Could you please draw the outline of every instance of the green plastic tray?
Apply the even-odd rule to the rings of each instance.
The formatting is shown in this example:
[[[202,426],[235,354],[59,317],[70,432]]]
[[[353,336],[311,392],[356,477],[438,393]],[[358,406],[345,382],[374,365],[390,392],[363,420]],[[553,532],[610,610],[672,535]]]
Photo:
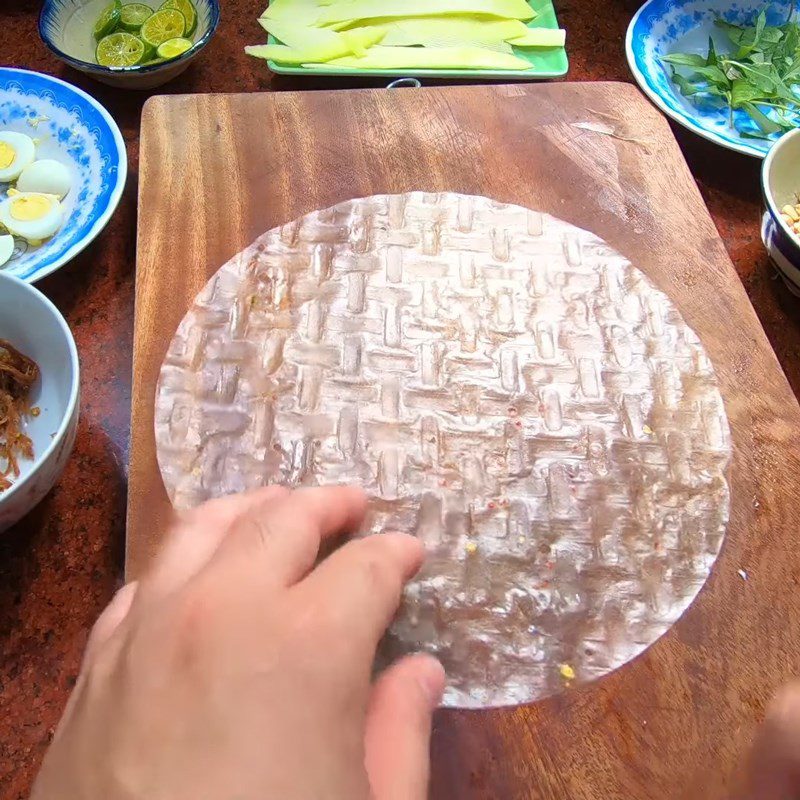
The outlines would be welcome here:
[[[520,70],[418,69],[396,70],[358,69],[340,67],[318,68],[308,68],[300,66],[283,66],[271,60],[267,62],[271,71],[277,74],[324,76],[362,76],[396,78],[400,77],[459,78],[470,78],[491,80],[509,78],[532,80],[560,77],[568,72],[568,60],[565,48],[555,48],[514,48],[514,54],[528,61],[534,66],[532,70]],[[527,27],[559,28],[552,0],[530,0],[530,5],[537,14]],[[270,44],[280,43],[271,34],[268,40]]]

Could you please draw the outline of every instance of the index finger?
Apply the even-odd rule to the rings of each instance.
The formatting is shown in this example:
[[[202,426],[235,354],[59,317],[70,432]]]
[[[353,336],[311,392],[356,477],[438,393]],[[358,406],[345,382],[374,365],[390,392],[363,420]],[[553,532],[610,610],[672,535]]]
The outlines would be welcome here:
[[[288,495],[290,491],[276,484],[246,493],[212,500],[178,517],[167,536],[166,541],[150,570],[143,580],[138,596],[138,603],[153,603],[184,585],[208,563],[237,520],[243,515],[257,509],[262,513],[265,508]]]
[[[253,507],[238,518],[221,544],[209,567],[227,574],[232,570],[239,580],[252,573],[263,584],[289,586],[301,579],[311,570],[317,558],[322,540],[339,534],[355,532],[360,526],[366,513],[366,497],[361,489],[345,486],[330,486],[296,490],[274,503]]]
[[[380,533],[349,542],[327,558],[303,581],[293,589],[300,602],[319,611],[320,635],[345,639],[356,658],[368,656],[371,663],[380,640],[397,612],[405,585],[418,571],[424,559],[424,549],[420,540],[412,535],[396,533]]]

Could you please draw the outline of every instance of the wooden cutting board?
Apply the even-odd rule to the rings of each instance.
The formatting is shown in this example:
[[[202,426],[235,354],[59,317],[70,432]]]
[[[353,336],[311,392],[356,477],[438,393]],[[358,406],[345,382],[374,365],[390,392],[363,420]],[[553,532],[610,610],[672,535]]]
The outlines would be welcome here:
[[[159,368],[171,336],[198,291],[219,266],[264,231],[306,213],[352,197],[417,190],[472,193],[545,211],[599,235],[646,273],[677,305],[700,337],[716,367],[733,433],[732,508],[727,541],[707,586],[677,625],[638,660],[599,682],[533,706],[487,712],[444,712],[437,718],[433,746],[433,797],[439,800],[534,798],[545,800],[723,799],[733,787],[752,730],[774,688],[800,669],[800,613],[794,610],[800,577],[799,409],[666,122],[633,87],[621,84],[562,84],[547,85],[159,97],[148,100],[142,119],[133,402],[127,550],[127,576],[142,575],[171,516],[155,458],[152,404]]]

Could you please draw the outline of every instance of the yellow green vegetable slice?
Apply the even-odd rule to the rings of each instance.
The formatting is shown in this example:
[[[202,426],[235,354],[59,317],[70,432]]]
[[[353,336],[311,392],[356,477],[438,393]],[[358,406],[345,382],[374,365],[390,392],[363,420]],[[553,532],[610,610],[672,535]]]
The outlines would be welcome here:
[[[244,49],[246,54],[258,58],[277,62],[286,65],[290,65],[294,66],[301,65],[307,61],[307,55],[308,51],[301,49],[289,47],[285,45],[271,45],[260,45],[246,46]]]
[[[564,47],[566,39],[566,31],[562,29],[529,28],[523,36],[509,39],[509,43],[517,47]]]
[[[459,16],[477,14],[509,19],[530,20],[536,15],[526,0],[351,0],[333,4],[319,14],[314,24],[323,25],[351,20],[374,19],[389,17],[455,15]]]
[[[184,37],[187,27],[186,20],[182,13],[176,9],[160,9],[145,21],[140,30],[140,35],[145,44],[156,48],[169,39]]]
[[[144,60],[146,49],[142,40],[132,34],[125,32],[115,32],[101,39],[96,48],[96,59],[98,64],[106,67],[119,68],[135,66]]]
[[[383,37],[384,31],[374,29],[349,31],[344,34],[331,31],[308,28],[270,20],[260,19],[261,24],[285,45],[262,45],[245,47],[245,52],[249,55],[290,65],[298,65],[308,62],[324,62],[336,58],[354,54],[364,54]]]
[[[197,27],[197,12],[191,0],[167,0],[159,8],[166,9],[170,8],[175,9],[181,12],[185,18],[187,28],[183,36],[190,37],[194,34]]]
[[[262,18],[275,19],[285,19],[296,22],[301,19],[305,24],[314,24],[319,15],[326,7],[318,0],[272,0],[261,16]]]
[[[121,0],[116,0],[104,8],[97,20],[93,30],[93,34],[96,41],[100,40],[114,31],[119,23],[122,5]]]
[[[385,33],[385,29],[379,28],[371,29],[358,29],[350,31],[345,31],[340,34],[345,41],[351,53],[356,56],[361,57],[367,53],[368,49],[380,42],[384,37]]]
[[[399,18],[391,18],[367,25],[360,24],[357,28],[349,30],[384,29],[386,34],[380,43],[387,46],[411,46],[416,45],[450,47],[482,45],[498,45],[515,37],[524,36],[529,29],[519,20],[500,20],[447,17],[412,17],[407,19]]]
[[[291,48],[285,45],[265,44],[267,45],[257,45],[245,46],[244,50],[247,55],[265,60],[275,61],[287,65],[301,65],[303,62],[303,51],[295,48]]]
[[[478,47],[457,47],[449,48],[423,47],[392,47],[379,45],[369,49],[364,57],[348,56],[334,59],[325,64],[306,63],[305,66],[315,68],[336,66],[351,69],[378,69],[382,70],[403,69],[476,69],[499,70],[530,70],[534,66],[525,59],[512,55]]]

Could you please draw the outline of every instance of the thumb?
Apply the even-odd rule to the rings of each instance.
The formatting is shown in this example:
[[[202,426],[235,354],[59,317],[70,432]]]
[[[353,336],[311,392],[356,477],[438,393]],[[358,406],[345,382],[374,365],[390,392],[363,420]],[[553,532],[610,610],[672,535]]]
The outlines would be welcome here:
[[[107,607],[96,621],[90,633],[84,653],[78,683],[75,690],[71,694],[55,733],[56,739],[60,736],[78,701],[80,694],[80,682],[85,679],[85,674],[92,666],[103,647],[122,623],[130,611],[138,586],[138,582],[132,582],[119,589]]]
[[[365,764],[374,798],[378,800],[423,800],[427,797],[430,767],[429,747],[433,712],[440,702],[444,690],[445,674],[441,664],[431,656],[419,654],[403,658],[383,673],[373,687],[367,714],[365,742]]]
[[[84,666],[91,665],[99,652],[128,615],[138,588],[138,583],[134,581],[124,586],[118,590],[107,607],[96,621],[90,633],[84,653]]]
[[[755,739],[750,759],[746,798],[753,800],[785,800],[800,796],[800,682],[795,682],[781,689],[768,708],[766,718]]]

